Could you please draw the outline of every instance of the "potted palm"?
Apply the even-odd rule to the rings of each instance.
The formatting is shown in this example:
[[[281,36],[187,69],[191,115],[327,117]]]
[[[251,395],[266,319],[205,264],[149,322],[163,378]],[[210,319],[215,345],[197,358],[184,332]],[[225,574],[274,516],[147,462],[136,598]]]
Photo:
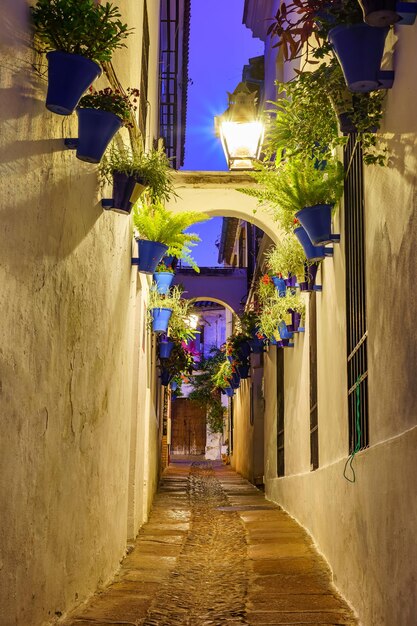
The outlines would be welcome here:
[[[101,63],[110,61],[115,50],[125,46],[123,41],[132,31],[120,19],[121,15],[118,8],[109,3],[98,4],[92,0],[38,0],[31,10],[36,36],[41,46],[42,51],[47,53],[48,65],[48,89],[46,101],[46,107],[53,112],[62,115],[71,115],[83,94],[101,72]]]
[[[99,91],[91,90],[89,94],[82,97],[77,107],[78,125],[78,139],[70,138],[65,139],[65,145],[71,149],[76,149],[76,155],[78,159],[92,163],[99,163],[112,138],[122,125],[128,126],[132,124],[131,116],[136,108],[136,103],[139,92],[136,88],[130,88],[123,94],[108,87]]]
[[[141,272],[153,274],[162,257],[170,250],[178,250],[182,251],[192,243],[200,240],[196,234],[182,232],[194,223],[207,220],[208,216],[197,211],[186,211],[176,214],[166,208],[160,200],[152,200],[145,195],[134,206],[132,214],[134,226],[138,243],[139,255],[138,259],[132,259],[132,264],[136,264]]]
[[[100,173],[103,179],[113,185],[113,197],[109,199],[102,199],[103,208],[117,211],[126,214],[130,213],[132,206],[144,189],[147,189],[149,196],[153,199],[167,200],[175,194],[171,177],[169,161],[164,151],[160,149],[147,152],[140,152],[134,151],[123,144],[117,146],[113,144],[104,156],[100,166]]]

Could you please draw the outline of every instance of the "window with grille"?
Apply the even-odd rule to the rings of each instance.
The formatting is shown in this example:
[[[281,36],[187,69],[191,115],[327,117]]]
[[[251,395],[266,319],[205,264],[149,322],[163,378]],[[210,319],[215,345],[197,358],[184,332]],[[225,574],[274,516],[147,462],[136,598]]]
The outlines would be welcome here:
[[[363,169],[363,163],[361,146],[355,134],[351,134],[344,155],[346,176],[344,193],[345,215],[346,282],[347,345],[348,403],[349,429],[349,449],[350,453],[369,446],[368,393],[367,338],[365,263],[364,208]]]
[[[285,461],[284,438],[284,350],[276,348],[276,353],[277,365],[276,369],[277,379],[277,453],[277,476],[280,477],[285,475]]]
[[[142,50],[141,73],[141,80],[139,102],[139,127],[144,143],[146,140],[146,128],[147,112],[148,90],[149,62],[149,54],[150,44],[149,27],[147,7],[147,2],[145,0],[144,5],[143,30]]]
[[[310,297],[309,306],[309,332],[310,348],[309,353],[310,375],[310,469],[315,471],[319,466],[318,422],[318,406],[317,383],[317,326],[316,303],[316,292],[313,292]]]

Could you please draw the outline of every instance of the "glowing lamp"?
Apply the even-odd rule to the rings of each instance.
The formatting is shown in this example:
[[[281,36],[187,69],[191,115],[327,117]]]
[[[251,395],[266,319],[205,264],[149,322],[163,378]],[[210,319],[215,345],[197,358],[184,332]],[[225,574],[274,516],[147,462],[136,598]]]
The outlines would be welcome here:
[[[222,115],[215,118],[216,126],[216,133],[221,139],[229,170],[243,170],[254,169],[254,161],[259,158],[264,134],[264,127],[258,116],[256,93],[250,91],[245,83],[241,81],[232,94],[228,92],[228,107]]]

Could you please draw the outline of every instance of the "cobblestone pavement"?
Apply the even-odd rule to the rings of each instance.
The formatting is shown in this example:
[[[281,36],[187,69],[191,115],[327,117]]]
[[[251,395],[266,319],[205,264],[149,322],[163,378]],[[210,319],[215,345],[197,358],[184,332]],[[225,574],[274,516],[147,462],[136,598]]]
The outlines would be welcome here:
[[[267,501],[262,493],[228,467],[209,462],[182,462],[171,465],[165,472],[147,524],[141,529],[133,550],[124,560],[115,581],[103,592],[96,595],[65,621],[65,626],[102,626],[110,624],[117,626],[217,626],[227,625],[268,626],[291,624],[301,626],[353,626],[357,624],[350,610],[331,584],[330,572],[303,529],[276,505]]]

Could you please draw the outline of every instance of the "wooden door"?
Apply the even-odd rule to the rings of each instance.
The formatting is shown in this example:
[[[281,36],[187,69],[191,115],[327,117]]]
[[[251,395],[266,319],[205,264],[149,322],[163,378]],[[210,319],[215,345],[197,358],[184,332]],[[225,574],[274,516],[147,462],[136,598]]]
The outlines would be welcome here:
[[[199,407],[194,403],[185,398],[179,398],[172,402],[171,413],[171,455],[204,455],[206,443],[206,421],[205,410]]]

